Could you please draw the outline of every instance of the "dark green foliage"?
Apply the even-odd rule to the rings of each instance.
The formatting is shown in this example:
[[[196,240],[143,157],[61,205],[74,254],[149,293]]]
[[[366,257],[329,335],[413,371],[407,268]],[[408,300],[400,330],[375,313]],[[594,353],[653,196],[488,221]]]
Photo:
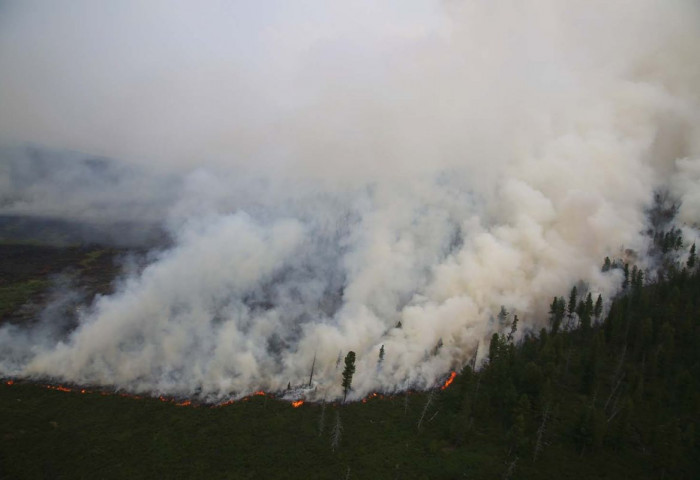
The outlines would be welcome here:
[[[501,348],[499,335],[496,333],[494,333],[491,338],[489,349],[489,359],[491,363],[495,362],[498,357]]]
[[[566,308],[564,299],[561,297],[554,297],[552,304],[550,306],[549,316],[549,321],[552,334],[556,334],[559,330],[565,314]]]
[[[657,232],[654,237],[655,245],[660,249],[662,253],[667,253],[671,251],[680,249],[683,247],[682,234],[681,229],[672,227],[671,229],[665,232],[663,231]]]
[[[577,303],[577,289],[575,285],[571,290],[569,297],[568,310],[568,314],[569,318],[573,317],[573,315],[576,309]]]
[[[515,334],[517,331],[517,327],[519,320],[517,315],[515,315],[513,320],[511,324],[511,328],[507,336],[507,341],[511,343],[514,339]]]
[[[342,374],[342,384],[344,395],[344,402],[347,396],[347,393],[351,387],[352,382],[352,378],[354,374],[355,370],[355,352],[351,351],[345,356],[345,366],[344,370]]]
[[[694,242],[689,251],[689,256],[686,264],[688,269],[692,269],[695,267],[696,261],[696,246]]]
[[[602,300],[602,296],[599,294],[596,301],[594,308],[594,314],[596,321],[599,321],[602,314],[603,306]]]

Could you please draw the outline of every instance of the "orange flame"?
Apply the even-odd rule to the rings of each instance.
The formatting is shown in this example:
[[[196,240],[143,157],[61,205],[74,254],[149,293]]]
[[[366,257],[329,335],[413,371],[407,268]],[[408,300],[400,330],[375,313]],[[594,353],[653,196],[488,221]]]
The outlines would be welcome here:
[[[71,389],[66,387],[60,386],[47,386],[48,389],[64,392],[70,392],[73,390]]]
[[[7,386],[12,386],[14,384],[14,380],[12,380],[10,379],[5,382]]]
[[[253,393],[253,396],[264,396],[266,395],[264,391],[257,391]]]
[[[378,398],[383,399],[384,397],[384,395],[382,395],[376,392],[372,392],[374,393],[370,393],[367,397],[362,400],[362,403],[367,403],[367,401],[374,398]]]
[[[303,400],[297,400],[299,401],[292,402],[291,406],[292,405],[295,408],[297,408],[301,406],[304,402]]]
[[[444,390],[450,386],[456,378],[457,374],[455,371],[452,371],[449,378],[446,380],[444,384],[441,388],[441,390]]]
[[[178,403],[177,403],[174,405],[182,407],[187,406],[191,406],[192,404],[192,402],[188,400]]]

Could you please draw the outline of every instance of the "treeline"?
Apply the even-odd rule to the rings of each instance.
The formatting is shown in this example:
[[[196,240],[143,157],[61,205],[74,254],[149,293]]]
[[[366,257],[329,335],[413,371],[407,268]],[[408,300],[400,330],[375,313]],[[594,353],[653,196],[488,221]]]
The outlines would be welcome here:
[[[642,269],[606,259],[603,269],[623,268],[623,293],[612,301],[607,317],[601,320],[602,298],[593,299],[590,293],[580,299],[574,287],[567,298],[555,297],[550,307],[549,326],[536,334],[529,334],[519,343],[514,343],[517,315],[503,333],[494,334],[490,342],[487,362],[479,371],[468,366],[458,378],[457,387],[443,399],[452,417],[449,439],[456,446],[466,445],[485,435],[498,436],[504,447],[504,478],[524,468],[537,470],[538,462],[556,462],[562,452],[574,450],[580,457],[601,460],[600,452],[613,453],[619,461],[647,465],[651,478],[700,478],[700,442],[700,278],[693,244],[683,265],[666,262],[656,281],[646,284]],[[658,238],[662,245],[681,246],[674,235],[663,235]],[[499,320],[508,314],[503,308]]]

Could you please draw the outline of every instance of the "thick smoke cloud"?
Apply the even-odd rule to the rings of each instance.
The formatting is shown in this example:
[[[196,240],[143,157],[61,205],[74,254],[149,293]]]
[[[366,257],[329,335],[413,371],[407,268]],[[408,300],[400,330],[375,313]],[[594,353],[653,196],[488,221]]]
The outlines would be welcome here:
[[[70,336],[33,344],[34,335],[2,327],[0,367],[3,374],[54,378],[140,391],[221,398],[304,383],[315,356],[316,398],[340,396],[339,356],[354,349],[358,360],[351,399],[375,390],[430,387],[450,369],[463,365],[498,326],[494,318],[502,305],[520,316],[524,330],[541,328],[548,302],[579,281],[594,294],[613,295],[621,284],[617,272],[600,272],[601,259],[633,250],[644,267],[648,247],[644,216],[657,190],[666,189],[682,202],[679,218],[689,239],[700,216],[700,14],[695,1],[635,2],[357,2],[341,6],[311,1],[290,7],[277,2],[140,5],[125,3],[109,7],[99,3],[5,4],[0,37],[0,59],[6,80],[0,83],[0,100],[10,113],[0,117],[3,142],[36,142],[51,148],[88,151],[126,161],[132,170],[152,172],[123,182],[104,204],[124,217],[162,222],[175,240],[142,273],[122,280],[116,294],[100,298],[80,315],[79,326]],[[5,201],[3,210],[42,212],[42,197],[16,194],[28,191],[12,178],[2,184]],[[67,216],[96,196],[87,185],[66,196]],[[69,167],[58,161],[48,178],[64,179]],[[380,345],[387,354],[378,366]]]

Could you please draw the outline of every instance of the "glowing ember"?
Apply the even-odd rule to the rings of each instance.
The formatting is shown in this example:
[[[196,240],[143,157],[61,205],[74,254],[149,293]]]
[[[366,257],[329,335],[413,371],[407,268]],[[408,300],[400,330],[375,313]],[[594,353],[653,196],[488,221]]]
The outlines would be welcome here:
[[[14,381],[12,380],[8,380],[5,382],[7,386],[12,386],[14,383]]]
[[[450,386],[453,382],[457,375],[457,374],[454,370],[452,373],[451,371],[450,377],[446,380],[444,384],[441,388],[441,390],[444,390]]]
[[[303,400],[297,400],[299,401],[292,402],[291,406],[292,405],[295,408],[297,408],[301,406],[304,402]]]
[[[64,392],[70,392],[73,391],[69,388],[61,386],[51,386],[49,385],[45,387],[52,390],[54,390]]]
[[[376,392],[370,393],[367,397],[362,400],[362,403],[367,403],[367,401],[374,398],[378,398],[383,399],[384,397],[384,396]]]

